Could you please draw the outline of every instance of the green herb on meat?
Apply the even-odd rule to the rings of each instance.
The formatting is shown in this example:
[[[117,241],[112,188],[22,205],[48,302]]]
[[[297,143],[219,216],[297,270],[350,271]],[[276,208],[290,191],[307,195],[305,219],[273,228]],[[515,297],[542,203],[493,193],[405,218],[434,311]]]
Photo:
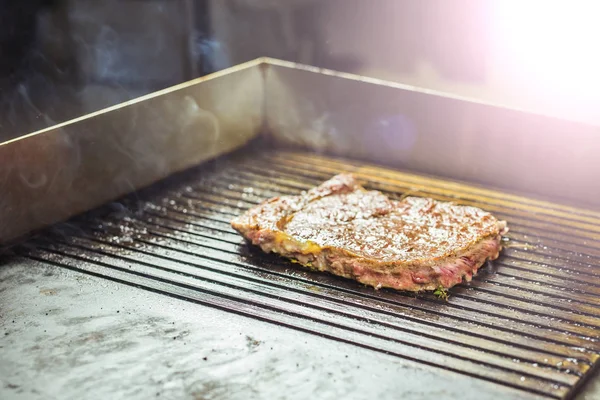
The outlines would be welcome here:
[[[437,287],[433,294],[438,298],[442,300],[447,301],[449,297],[448,291],[441,285]]]

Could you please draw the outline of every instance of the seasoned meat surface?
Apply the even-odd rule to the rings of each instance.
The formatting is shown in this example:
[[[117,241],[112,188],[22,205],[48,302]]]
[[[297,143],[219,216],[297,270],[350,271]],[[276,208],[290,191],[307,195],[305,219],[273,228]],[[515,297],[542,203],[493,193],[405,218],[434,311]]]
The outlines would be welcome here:
[[[302,195],[279,197],[267,200],[232,221],[232,226],[246,238],[266,251],[274,252],[293,259],[311,268],[358,280],[367,285],[415,291],[453,286],[464,279],[468,280],[487,259],[496,259],[501,248],[501,236],[507,225],[481,209],[426,198],[410,197],[400,200],[392,200],[380,192],[365,190],[351,174],[341,174]]]

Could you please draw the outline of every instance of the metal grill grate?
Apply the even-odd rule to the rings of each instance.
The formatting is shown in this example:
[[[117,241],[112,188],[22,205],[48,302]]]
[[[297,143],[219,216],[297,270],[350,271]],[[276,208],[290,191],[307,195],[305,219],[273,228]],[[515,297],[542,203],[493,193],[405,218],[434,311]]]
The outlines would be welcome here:
[[[600,214],[516,197],[464,185],[306,153],[275,151],[231,156],[175,177],[127,199],[42,233],[20,249],[28,257],[282,325],[460,373],[550,398],[570,398],[597,362],[600,346]],[[343,171],[352,171],[371,188],[396,196],[408,193],[479,206],[510,222],[510,244],[499,260],[483,269],[471,283],[452,288],[448,303],[427,294],[417,295],[363,287],[357,283],[322,273],[315,273],[246,245],[228,224],[231,218],[266,198],[279,195],[299,193]]]

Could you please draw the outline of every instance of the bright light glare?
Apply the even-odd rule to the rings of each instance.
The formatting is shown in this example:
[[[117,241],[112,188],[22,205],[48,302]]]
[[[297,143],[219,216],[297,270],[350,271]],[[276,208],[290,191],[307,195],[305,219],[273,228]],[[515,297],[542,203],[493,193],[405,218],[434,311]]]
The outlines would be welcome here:
[[[564,89],[589,94],[600,90],[600,0],[555,1],[551,0],[496,0],[494,9],[495,41],[505,60],[520,78],[543,85],[554,85],[555,89]]]

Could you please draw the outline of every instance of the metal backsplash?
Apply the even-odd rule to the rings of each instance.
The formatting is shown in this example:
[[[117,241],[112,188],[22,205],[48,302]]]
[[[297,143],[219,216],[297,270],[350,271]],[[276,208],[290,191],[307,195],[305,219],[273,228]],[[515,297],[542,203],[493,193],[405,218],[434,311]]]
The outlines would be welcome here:
[[[13,239],[30,231],[68,218],[153,183],[172,174],[242,146],[258,134],[262,128],[263,100],[263,79],[255,62],[242,65],[125,103],[7,142],[0,144],[0,243]]]
[[[400,84],[317,68],[270,60],[266,91],[268,128],[277,141],[304,146],[314,150],[365,159],[397,167],[498,188],[585,207],[600,209],[600,127],[555,118],[494,105]]]

